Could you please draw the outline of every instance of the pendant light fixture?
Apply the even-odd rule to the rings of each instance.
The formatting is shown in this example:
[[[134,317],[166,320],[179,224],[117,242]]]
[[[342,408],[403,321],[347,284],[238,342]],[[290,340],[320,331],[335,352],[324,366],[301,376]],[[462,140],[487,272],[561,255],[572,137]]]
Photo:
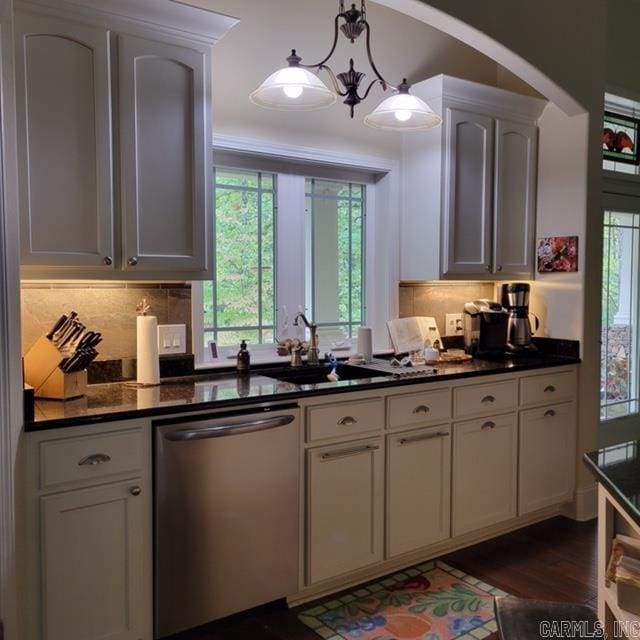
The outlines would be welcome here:
[[[288,65],[271,74],[249,97],[253,103],[265,108],[298,111],[330,107],[340,96],[348,107],[353,119],[355,107],[367,98],[375,84],[380,84],[383,91],[392,90],[394,94],[385,99],[372,113],[365,117],[365,124],[375,128],[402,131],[416,131],[429,129],[442,123],[442,119],[424,101],[409,92],[410,86],[405,79],[396,87],[387,82],[378,70],[371,54],[371,29],[366,17],[365,0],[361,0],[360,10],[352,3],[350,10],[345,10],[344,0],[339,0],[339,12],[335,18],[333,43],[327,56],[316,64],[306,65],[294,49],[286,59]],[[327,63],[334,54],[340,31],[353,44],[364,31],[366,39],[366,53],[375,77],[361,94],[359,88],[366,75],[354,69],[354,61],[350,58],[348,71],[335,74]],[[329,89],[316,74],[323,70],[328,74],[333,90]]]

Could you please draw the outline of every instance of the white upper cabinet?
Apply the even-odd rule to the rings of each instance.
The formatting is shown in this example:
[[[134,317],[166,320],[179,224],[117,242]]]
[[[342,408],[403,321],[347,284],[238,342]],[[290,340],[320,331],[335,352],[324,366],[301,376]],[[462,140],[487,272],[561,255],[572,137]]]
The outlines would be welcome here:
[[[547,101],[441,75],[414,85],[412,92],[427,101],[443,118],[442,128],[404,137],[403,143],[403,200],[401,232],[401,280],[447,279],[494,279],[532,276],[534,263],[536,171],[537,167],[537,128],[535,124]]]
[[[45,265],[57,267],[87,267],[112,270],[114,252],[111,141],[111,101],[109,32],[105,29],[38,15],[17,13],[16,18],[16,66],[17,78],[19,174],[20,187],[22,263],[26,265]]]
[[[191,49],[129,36],[120,36],[119,42],[121,183],[125,268],[149,271],[207,271],[207,248],[214,246],[209,242],[211,226],[207,213],[210,207],[209,191],[211,166],[207,159],[210,154],[206,148],[208,125],[207,110],[210,104],[206,98],[208,83],[205,54]]]
[[[493,150],[493,121],[490,117],[447,108],[445,122],[446,131],[445,156],[443,255],[443,275],[459,274],[464,275],[491,271],[492,168]]]
[[[534,260],[535,236],[535,193],[537,169],[537,130],[535,126],[499,119],[496,123],[495,165],[494,184],[495,220],[493,246],[494,251],[492,263],[494,272],[510,277],[531,277]]]
[[[211,94],[210,65],[211,47],[237,20],[183,4],[143,0],[130,3],[119,0],[88,0],[80,7],[57,0],[35,0],[27,5],[17,4],[16,19],[17,86],[23,277],[32,278],[202,279],[210,276],[212,266],[211,139]]]

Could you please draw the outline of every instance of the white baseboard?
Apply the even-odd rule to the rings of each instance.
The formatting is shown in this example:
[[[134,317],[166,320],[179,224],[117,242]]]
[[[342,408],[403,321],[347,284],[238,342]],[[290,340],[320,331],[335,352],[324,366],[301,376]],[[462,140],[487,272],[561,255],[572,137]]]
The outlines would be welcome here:
[[[595,482],[588,486],[576,489],[574,502],[568,504],[563,508],[562,513],[566,516],[577,521],[584,522],[597,518],[598,514],[598,502],[597,483]]]

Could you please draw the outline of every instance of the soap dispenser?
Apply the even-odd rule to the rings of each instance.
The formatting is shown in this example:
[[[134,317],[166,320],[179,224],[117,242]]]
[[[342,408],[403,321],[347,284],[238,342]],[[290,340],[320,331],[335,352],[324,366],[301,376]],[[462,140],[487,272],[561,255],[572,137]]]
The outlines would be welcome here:
[[[242,339],[240,349],[237,355],[237,364],[236,368],[239,373],[248,373],[250,368],[250,354],[247,348],[246,341]]]

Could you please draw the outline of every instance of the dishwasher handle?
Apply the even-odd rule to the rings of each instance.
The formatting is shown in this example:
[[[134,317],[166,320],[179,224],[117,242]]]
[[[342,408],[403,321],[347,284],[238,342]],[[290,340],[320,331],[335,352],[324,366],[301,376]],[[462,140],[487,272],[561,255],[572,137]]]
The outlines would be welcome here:
[[[209,425],[211,426],[197,426],[193,424],[186,428],[166,432],[164,435],[165,439],[174,442],[180,442],[198,440],[257,432],[288,425],[295,420],[295,416],[291,415],[281,415],[272,417],[243,422]]]

